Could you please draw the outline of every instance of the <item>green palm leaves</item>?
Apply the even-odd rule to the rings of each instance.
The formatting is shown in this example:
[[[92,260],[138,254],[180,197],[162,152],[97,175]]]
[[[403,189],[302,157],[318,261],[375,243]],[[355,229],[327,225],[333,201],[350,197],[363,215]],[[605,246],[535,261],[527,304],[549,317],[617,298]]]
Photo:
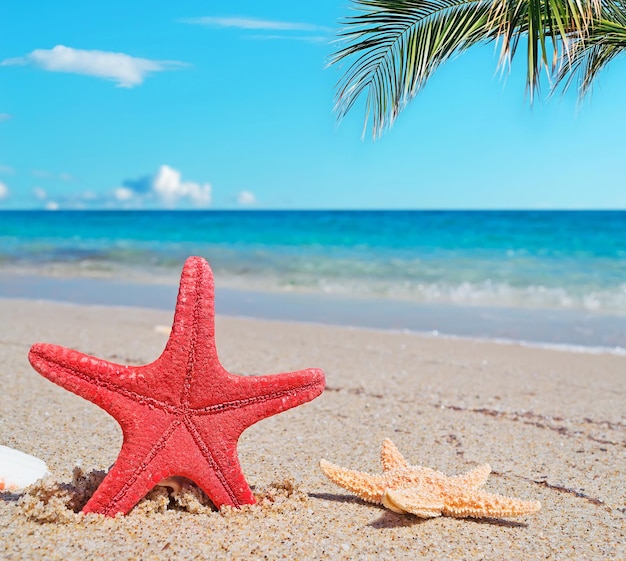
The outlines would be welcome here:
[[[365,128],[371,113],[373,136],[378,136],[393,123],[399,113],[420,90],[438,66],[471,46],[496,40],[501,43],[500,64],[507,65],[516,53],[521,42],[527,46],[527,86],[530,97],[539,89],[541,72],[545,72],[547,78],[569,86],[574,73],[592,74],[591,80],[600,68],[615,56],[626,43],[626,11],[621,0],[606,0],[611,5],[600,5],[600,0],[351,0],[356,13],[345,20],[345,27],[340,33],[340,47],[332,57],[331,64],[347,62],[349,66],[337,86],[336,109],[341,119],[363,93],[367,92]],[[609,36],[620,38],[620,46],[606,42]],[[588,87],[589,78],[583,77],[581,86],[583,93]]]
[[[618,55],[626,51],[626,4],[621,0],[603,4],[598,15],[589,27],[587,36],[576,39],[571,46],[571,54],[567,65],[563,65],[558,75],[558,83],[562,83],[567,90],[577,77],[579,91],[581,98],[590,92],[593,82],[601,70]]]
[[[368,89],[366,114],[373,113],[373,127],[375,135],[391,124],[405,105],[420,89],[434,70],[456,52],[484,39],[488,24],[489,6],[484,2],[461,0],[442,0],[397,2],[380,0],[355,0],[356,7],[363,12],[347,20],[348,28],[340,34],[349,43],[335,54],[332,63],[356,56],[339,84],[336,108],[340,117],[344,116],[364,90]]]

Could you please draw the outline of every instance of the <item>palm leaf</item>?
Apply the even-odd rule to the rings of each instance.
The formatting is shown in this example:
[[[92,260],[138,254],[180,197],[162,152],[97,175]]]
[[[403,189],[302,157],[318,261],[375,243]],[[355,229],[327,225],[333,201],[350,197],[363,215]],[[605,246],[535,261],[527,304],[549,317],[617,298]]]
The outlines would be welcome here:
[[[367,91],[364,133],[371,113],[373,117],[372,132],[375,138],[391,125],[405,106],[423,87],[436,68],[453,56],[478,43],[500,39],[502,43],[500,65],[508,64],[516,52],[523,37],[527,37],[527,87],[532,102],[533,94],[539,89],[541,69],[545,69],[549,78],[556,72],[562,52],[571,57],[570,43],[586,36],[598,10],[598,0],[351,0],[357,14],[346,19],[344,30],[338,34],[342,45],[332,57],[330,64],[338,64],[347,60],[351,63],[337,85],[335,108],[341,120],[361,95]]]
[[[492,10],[492,23],[497,29],[497,36],[502,42],[500,65],[509,64],[515,55],[521,40],[526,36],[527,66],[527,90],[532,101],[535,91],[539,91],[541,70],[545,69],[548,79],[556,72],[563,54],[569,58],[571,41],[587,36],[595,16],[599,13],[601,0],[494,0]]]
[[[575,41],[572,48],[572,55],[565,65],[561,68],[557,78],[557,86],[562,85],[564,91],[568,90],[576,80],[580,99],[591,93],[592,86],[600,72],[616,57],[626,51],[626,4],[621,0],[614,0],[603,4],[600,15],[591,24],[588,36]]]
[[[348,29],[339,34],[347,45],[337,51],[332,59],[332,65],[351,57],[356,57],[337,86],[336,109],[340,119],[348,112],[362,93],[367,90],[365,130],[370,113],[373,113],[372,135],[377,136],[393,123],[399,113],[405,106],[421,89],[434,70],[453,55],[491,36],[491,27],[489,23],[490,3],[484,0],[419,0],[402,2],[366,0],[356,0],[356,4],[365,12],[347,20]]]

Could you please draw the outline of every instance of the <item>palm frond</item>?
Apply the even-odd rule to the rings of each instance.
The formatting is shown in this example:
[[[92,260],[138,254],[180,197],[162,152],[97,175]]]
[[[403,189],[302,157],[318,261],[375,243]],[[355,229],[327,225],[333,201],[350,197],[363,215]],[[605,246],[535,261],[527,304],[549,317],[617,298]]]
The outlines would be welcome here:
[[[626,3],[622,0],[612,0],[604,2],[600,15],[591,23],[588,35],[578,39],[573,43],[570,57],[558,73],[555,88],[562,85],[563,91],[567,91],[576,80],[580,100],[590,94],[599,73],[616,57],[626,51]]]
[[[502,43],[500,65],[509,64],[516,53],[522,39],[526,37],[527,65],[527,91],[532,102],[535,92],[539,90],[541,73],[543,69],[549,79],[557,72],[562,56],[569,57],[571,51],[570,46],[571,42],[586,36],[594,19],[600,11],[601,0],[494,0],[492,12],[493,26],[498,25],[497,34]]]
[[[541,72],[545,70],[548,80],[558,75],[564,58],[569,66],[579,64],[581,44],[596,27],[600,14],[608,14],[611,9],[623,12],[623,0],[351,0],[357,14],[346,19],[344,29],[339,35],[342,45],[332,57],[330,65],[347,61],[351,63],[337,85],[335,109],[341,120],[363,93],[367,92],[364,133],[367,127],[369,116],[373,115],[372,131],[375,138],[392,125],[399,113],[420,90],[439,65],[473,45],[498,39],[502,42],[500,65],[504,67],[510,62],[525,38],[527,54],[527,89],[532,103],[534,92],[539,91]],[[597,60],[611,60],[606,53]],[[611,16],[602,16],[607,21],[617,21]]]
[[[491,3],[487,0],[417,0],[400,2],[389,0],[355,0],[356,6],[364,12],[347,20],[348,28],[339,35],[348,44],[337,51],[331,61],[332,65],[349,58],[356,57],[338,84],[335,108],[340,119],[348,112],[362,93],[367,89],[365,132],[369,115],[373,114],[372,132],[375,138],[394,122],[399,113],[420,90],[435,69],[452,56],[481,41],[491,40],[494,36],[489,21]]]

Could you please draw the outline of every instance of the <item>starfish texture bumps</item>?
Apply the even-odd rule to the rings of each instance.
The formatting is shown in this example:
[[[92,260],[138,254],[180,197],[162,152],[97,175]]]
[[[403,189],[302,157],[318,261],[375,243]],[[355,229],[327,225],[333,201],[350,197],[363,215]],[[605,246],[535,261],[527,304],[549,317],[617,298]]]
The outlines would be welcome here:
[[[536,501],[525,501],[479,490],[486,482],[491,470],[488,464],[482,465],[463,475],[449,477],[438,471],[425,467],[409,465],[390,439],[385,439],[382,444],[381,455],[383,474],[371,474],[342,468],[322,459],[319,464],[323,472],[330,480],[367,501],[380,504],[397,513],[410,513],[422,518],[428,518],[441,516],[485,518],[495,518],[521,516],[533,513],[540,509],[540,503]]]
[[[311,400],[323,392],[325,383],[323,371],[315,369],[265,376],[240,376],[227,372],[218,360],[214,329],[214,284],[211,270],[204,258],[192,257],[186,261],[182,273],[172,330],[164,351],[156,361],[144,366],[119,365],[51,344],[34,344],[28,357],[33,367],[49,380],[94,403],[113,416],[123,429],[123,443],[119,456],[103,481],[83,509],[84,513],[94,512],[111,516],[127,512],[151,489],[162,481],[176,481],[175,476],[186,477],[199,485],[217,507],[228,505],[236,507],[254,503],[254,497],[244,477],[237,455],[237,441],[243,431],[256,422]]]

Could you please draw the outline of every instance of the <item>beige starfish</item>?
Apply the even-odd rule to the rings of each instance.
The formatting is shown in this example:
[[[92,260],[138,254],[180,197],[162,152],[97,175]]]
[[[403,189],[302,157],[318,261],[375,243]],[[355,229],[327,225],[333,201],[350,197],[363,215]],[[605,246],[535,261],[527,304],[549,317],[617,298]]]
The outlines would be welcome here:
[[[367,501],[380,504],[397,513],[410,513],[422,518],[436,517],[443,515],[455,517],[495,518],[527,515],[539,511],[541,504],[537,501],[525,501],[479,490],[486,482],[491,470],[488,464],[482,465],[463,475],[449,477],[438,471],[425,467],[409,465],[390,439],[384,439],[381,450],[382,474],[372,474],[344,469],[323,459],[319,463],[323,472],[330,480]]]

